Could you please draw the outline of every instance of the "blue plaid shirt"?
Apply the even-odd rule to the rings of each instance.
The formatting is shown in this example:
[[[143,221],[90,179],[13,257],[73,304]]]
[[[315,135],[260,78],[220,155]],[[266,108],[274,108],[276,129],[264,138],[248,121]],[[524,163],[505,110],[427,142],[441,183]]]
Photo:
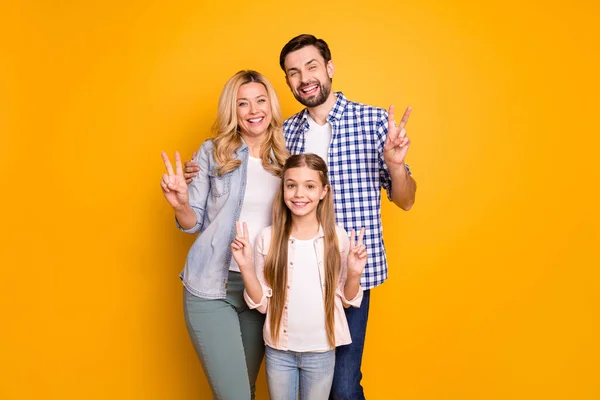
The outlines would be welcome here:
[[[371,289],[383,283],[387,278],[388,273],[381,218],[381,188],[385,189],[391,201],[391,178],[383,157],[383,153],[387,132],[388,115],[386,110],[346,100],[342,92],[336,92],[337,100],[327,118],[332,127],[332,139],[328,151],[329,181],[333,189],[336,222],[349,233],[353,229],[358,233],[363,226],[365,233],[364,241],[368,252],[368,260],[361,279],[361,286],[365,289]],[[284,121],[284,131],[287,147],[291,154],[305,153],[305,134],[309,129],[307,118],[308,111],[305,109]]]

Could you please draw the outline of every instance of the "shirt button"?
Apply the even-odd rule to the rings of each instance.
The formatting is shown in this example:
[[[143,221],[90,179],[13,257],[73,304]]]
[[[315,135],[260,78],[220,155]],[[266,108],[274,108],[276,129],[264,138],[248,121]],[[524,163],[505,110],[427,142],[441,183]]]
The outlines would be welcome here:
[[[284,333],[287,333],[287,330],[284,330]]]
[[[293,265],[295,263],[291,262],[290,261],[290,265]]]

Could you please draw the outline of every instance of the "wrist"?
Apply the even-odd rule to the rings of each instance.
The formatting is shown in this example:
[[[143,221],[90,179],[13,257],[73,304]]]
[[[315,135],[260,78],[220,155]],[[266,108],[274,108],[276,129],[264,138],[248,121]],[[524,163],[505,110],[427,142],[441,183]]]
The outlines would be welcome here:
[[[182,214],[188,211],[188,203],[180,203],[182,204],[174,205],[173,207],[174,211],[179,214]]]
[[[362,277],[362,271],[354,271],[348,270],[347,275],[347,281],[356,280],[360,281],[361,275]]]

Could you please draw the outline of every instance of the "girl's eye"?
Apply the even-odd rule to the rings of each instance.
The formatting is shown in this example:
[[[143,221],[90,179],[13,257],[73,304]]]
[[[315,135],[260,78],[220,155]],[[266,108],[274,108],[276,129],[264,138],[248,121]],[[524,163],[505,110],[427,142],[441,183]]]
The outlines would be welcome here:
[[[259,103],[263,103],[266,102],[266,99],[262,98],[258,100]]]
[[[294,187],[296,185],[290,184],[288,184],[287,187],[288,188],[290,189]]]
[[[240,102],[239,104],[238,102],[238,107],[243,107],[247,105],[247,103],[245,102]]]

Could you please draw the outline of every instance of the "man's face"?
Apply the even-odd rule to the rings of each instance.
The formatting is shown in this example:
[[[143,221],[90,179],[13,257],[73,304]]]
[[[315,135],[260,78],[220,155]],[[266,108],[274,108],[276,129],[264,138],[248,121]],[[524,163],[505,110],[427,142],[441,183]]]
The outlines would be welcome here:
[[[286,75],[286,81],[296,99],[302,104],[307,107],[316,107],[324,103],[331,93],[331,86],[333,74],[333,64],[330,60],[327,64],[315,46],[307,46],[303,48],[290,53],[285,57],[284,64]]]

